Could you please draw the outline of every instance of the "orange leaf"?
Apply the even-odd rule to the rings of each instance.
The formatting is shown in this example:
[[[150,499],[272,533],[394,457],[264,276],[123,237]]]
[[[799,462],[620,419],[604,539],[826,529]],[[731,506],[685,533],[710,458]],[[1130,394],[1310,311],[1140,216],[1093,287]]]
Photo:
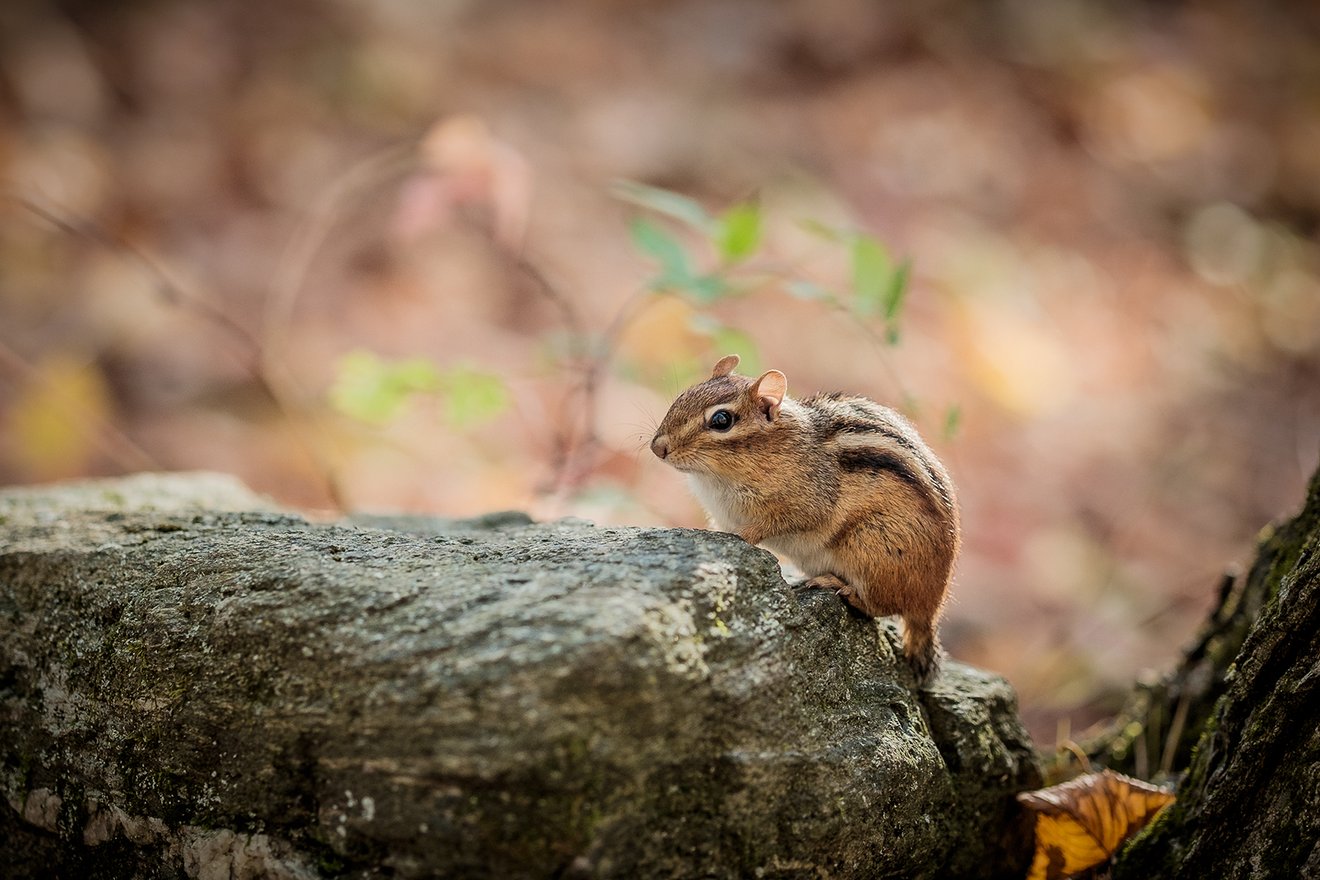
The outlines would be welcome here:
[[[1027,880],[1059,880],[1102,863],[1113,855],[1121,844],[1147,824],[1156,813],[1176,798],[1165,789],[1107,770],[1082,776],[1065,783],[1037,791],[1018,793],[1017,799],[1036,813],[1036,852]]]

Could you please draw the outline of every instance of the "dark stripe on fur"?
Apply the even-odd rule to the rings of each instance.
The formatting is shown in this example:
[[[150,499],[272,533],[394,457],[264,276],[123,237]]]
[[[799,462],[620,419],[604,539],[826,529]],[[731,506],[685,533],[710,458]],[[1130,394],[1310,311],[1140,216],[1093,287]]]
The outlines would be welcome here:
[[[838,450],[838,461],[843,470],[849,472],[871,471],[876,472],[884,471],[891,473],[925,495],[926,487],[922,480],[910,470],[905,458],[896,454],[873,448],[859,447],[846,447]]]
[[[938,514],[942,502],[946,509],[950,504],[949,499],[939,489],[941,483],[934,481],[935,490],[940,496],[939,501],[933,496],[932,488],[909,468],[908,460],[903,456],[877,449],[862,447],[848,448],[839,449],[838,458],[841,469],[846,472],[890,473],[914,490],[917,495],[932,513]],[[923,472],[930,476],[930,469],[923,467]]]
[[[937,470],[925,463],[931,453],[922,449],[909,437],[880,422],[838,418],[829,420],[822,426],[817,426],[817,433],[824,439],[842,434],[877,434],[891,441],[909,453],[927,477],[930,484],[939,495],[946,509],[952,507],[952,498],[946,483]],[[915,476],[904,468],[905,472],[910,476]]]

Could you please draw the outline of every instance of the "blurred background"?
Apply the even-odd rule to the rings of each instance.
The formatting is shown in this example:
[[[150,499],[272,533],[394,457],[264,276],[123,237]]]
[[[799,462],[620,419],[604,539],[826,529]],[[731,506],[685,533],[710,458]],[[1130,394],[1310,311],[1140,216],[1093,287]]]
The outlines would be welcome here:
[[[961,491],[966,541],[943,638],[953,656],[1008,675],[1040,745],[1075,735],[1113,710],[1134,679],[1169,665],[1200,622],[1227,564],[1248,559],[1259,528],[1297,507],[1320,452],[1320,8],[1311,2],[993,2],[534,0],[161,0],[117,3],[7,0],[0,16],[0,484],[161,469],[226,470],[282,501],[330,516],[339,509],[467,515],[507,507],[619,524],[700,526],[704,518],[677,474],[652,458],[645,444],[673,396],[731,349],[753,367],[784,369],[794,392],[843,389],[867,394],[908,412],[946,460]],[[857,284],[859,239],[891,270],[910,261],[903,296],[878,315],[818,295]],[[754,254],[734,260],[680,219],[690,210],[754,212]],[[726,289],[652,283],[677,265],[737,280]],[[620,199],[620,179],[660,188],[643,196]]]

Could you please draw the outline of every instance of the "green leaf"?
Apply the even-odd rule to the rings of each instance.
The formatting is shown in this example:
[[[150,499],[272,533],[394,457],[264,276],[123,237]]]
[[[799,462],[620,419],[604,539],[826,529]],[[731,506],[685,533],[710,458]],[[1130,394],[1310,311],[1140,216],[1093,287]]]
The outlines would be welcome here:
[[[893,321],[897,316],[902,306],[907,290],[911,268],[911,259],[905,258],[891,275],[885,291],[884,302],[884,312],[886,320]]]
[[[498,375],[461,365],[446,370],[441,376],[441,384],[445,399],[444,404],[445,416],[449,424],[462,428],[489,420],[507,409],[510,399],[506,385]]]
[[[660,264],[661,274],[654,287],[681,286],[693,277],[686,252],[682,244],[673,236],[657,224],[643,217],[637,217],[630,222],[630,233],[635,244],[642,252],[656,260]]]
[[[731,327],[721,326],[712,335],[712,343],[719,355],[736,354],[742,359],[739,368],[741,373],[758,376],[761,371],[761,360],[758,347],[754,339],[746,333]]]
[[[712,222],[711,217],[700,203],[689,197],[667,190],[627,180],[618,180],[611,187],[612,195],[621,200],[656,212],[684,223],[705,233],[709,232]]]
[[[664,270],[678,270],[677,274],[686,274],[688,265],[686,251],[677,239],[657,224],[643,217],[635,217],[630,224],[630,232],[636,246],[644,253],[656,259]]]
[[[697,274],[692,269],[686,250],[677,239],[657,224],[645,218],[637,217],[630,223],[630,230],[635,244],[644,253],[655,259],[660,265],[660,273],[649,285],[656,290],[666,290],[688,296],[698,303],[704,305],[710,304],[726,294],[730,289],[727,280],[718,273]]]
[[[762,221],[759,207],[756,203],[748,202],[733,206],[719,217],[713,239],[717,250],[724,263],[734,263],[744,259],[754,253],[760,245],[762,230]]]
[[[442,370],[426,358],[414,358],[390,362],[369,351],[359,350],[345,355],[339,362],[336,376],[329,393],[332,405],[341,413],[371,424],[382,425],[395,418],[413,395],[443,393],[446,420],[455,427],[464,427],[490,418],[506,408],[510,399],[505,385],[498,376],[463,365]]]
[[[961,425],[961,407],[957,404],[953,404],[948,407],[946,411],[943,429],[943,435],[946,440],[950,440],[955,437]]]
[[[858,234],[853,240],[851,248],[852,277],[855,309],[860,315],[874,315],[883,312],[886,294],[892,276],[891,261],[884,247],[873,237]]]
[[[708,305],[718,300],[731,290],[724,277],[716,273],[687,278],[684,283],[678,286],[679,291],[688,293],[698,304]]]
[[[440,375],[434,364],[421,358],[392,362],[385,361],[370,351],[356,350],[340,359],[329,395],[332,406],[343,414],[373,424],[383,424],[394,418],[412,394],[437,390],[441,383]]]

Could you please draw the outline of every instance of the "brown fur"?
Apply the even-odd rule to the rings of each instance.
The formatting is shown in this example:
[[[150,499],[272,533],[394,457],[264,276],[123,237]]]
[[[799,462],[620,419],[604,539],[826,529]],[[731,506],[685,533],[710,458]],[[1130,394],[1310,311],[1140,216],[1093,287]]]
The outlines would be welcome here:
[[[936,631],[960,542],[958,511],[953,486],[945,468],[904,417],[867,398],[838,394],[816,395],[797,402],[787,396],[784,376],[773,370],[755,379],[731,373],[737,358],[722,358],[709,379],[682,392],[670,407],[651,444],[656,454],[689,476],[715,527],[735,532],[753,544],[764,543],[802,568],[809,577],[803,586],[832,590],[869,617],[900,615],[905,623],[904,654],[919,683],[926,683],[935,675],[940,655]],[[731,429],[719,432],[707,424],[714,407],[726,409],[737,418]]]

